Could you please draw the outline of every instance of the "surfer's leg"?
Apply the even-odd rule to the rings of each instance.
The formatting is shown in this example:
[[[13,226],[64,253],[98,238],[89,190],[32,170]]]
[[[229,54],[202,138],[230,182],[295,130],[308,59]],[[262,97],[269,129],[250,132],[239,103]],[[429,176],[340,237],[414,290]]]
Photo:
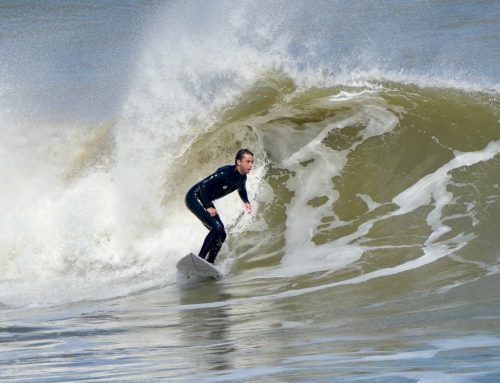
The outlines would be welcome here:
[[[213,228],[207,236],[206,243],[209,236],[211,237],[209,242],[207,245],[208,249],[204,249],[205,245],[201,250],[208,251],[208,256],[205,256],[205,258],[208,262],[213,264],[222,246],[222,245],[226,238],[226,233],[223,224],[218,215],[215,217],[213,217],[217,223],[215,223]]]
[[[198,256],[213,264],[216,257],[226,237],[224,226],[219,216],[212,217],[197,198],[194,193],[190,191],[186,196],[186,205],[189,209],[210,231],[206,237]]]

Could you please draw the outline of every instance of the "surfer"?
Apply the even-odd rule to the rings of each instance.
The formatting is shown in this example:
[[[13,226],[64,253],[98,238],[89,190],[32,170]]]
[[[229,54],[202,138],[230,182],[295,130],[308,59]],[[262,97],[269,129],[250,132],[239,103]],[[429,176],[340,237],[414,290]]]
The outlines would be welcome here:
[[[220,167],[217,171],[193,186],[187,193],[185,199],[186,205],[193,214],[210,230],[204,241],[198,256],[213,264],[218,253],[226,237],[224,226],[218,213],[213,203],[214,200],[221,198],[236,190],[237,190],[247,212],[252,213],[252,206],[249,201],[245,184],[246,183],[247,175],[252,169],[254,162],[254,157],[252,152],[247,149],[240,149],[235,156],[235,164]]]

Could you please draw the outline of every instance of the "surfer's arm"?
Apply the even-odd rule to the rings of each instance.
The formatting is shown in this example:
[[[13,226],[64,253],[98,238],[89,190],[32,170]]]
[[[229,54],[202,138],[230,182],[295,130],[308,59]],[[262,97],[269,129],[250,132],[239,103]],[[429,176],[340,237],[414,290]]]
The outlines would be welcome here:
[[[199,183],[199,197],[203,205],[207,209],[216,209],[212,201],[209,196],[209,190],[216,188],[218,183],[225,178],[224,168],[220,168],[215,172],[206,178]]]
[[[249,200],[248,195],[245,184],[246,184],[246,176],[243,182],[242,182],[240,187],[238,189],[238,193],[241,199],[245,204],[245,205],[249,203]]]
[[[202,203],[202,204],[206,209],[211,208],[215,208],[215,207],[208,195],[208,190],[212,181],[212,178],[216,177],[215,173],[202,181],[201,181],[198,188],[199,190],[199,197]]]
[[[244,203],[245,208],[248,213],[251,213],[252,211],[252,206],[249,201],[248,196],[248,195],[245,184],[244,182],[241,187],[238,189],[238,193],[241,199]]]

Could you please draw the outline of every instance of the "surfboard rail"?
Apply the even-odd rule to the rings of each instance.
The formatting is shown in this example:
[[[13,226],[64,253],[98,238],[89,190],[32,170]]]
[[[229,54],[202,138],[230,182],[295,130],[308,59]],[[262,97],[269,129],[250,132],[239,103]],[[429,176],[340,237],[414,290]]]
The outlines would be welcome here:
[[[203,278],[220,279],[224,276],[215,266],[203,259],[199,257],[192,253],[190,253],[183,257],[177,262],[176,267],[178,271],[186,276],[195,276]]]

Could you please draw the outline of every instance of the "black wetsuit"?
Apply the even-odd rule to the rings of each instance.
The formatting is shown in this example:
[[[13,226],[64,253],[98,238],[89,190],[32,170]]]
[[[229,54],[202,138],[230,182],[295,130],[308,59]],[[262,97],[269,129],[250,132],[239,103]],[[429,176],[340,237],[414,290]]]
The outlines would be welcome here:
[[[185,199],[186,205],[200,220],[210,231],[206,237],[202,247],[199,253],[200,257],[206,259],[209,263],[214,263],[216,257],[226,237],[224,226],[218,214],[213,218],[207,210],[209,208],[214,208],[213,201],[222,197],[236,190],[245,204],[249,202],[245,185],[247,177],[238,172],[235,165],[227,165],[220,168],[214,173],[193,186],[186,195]]]

